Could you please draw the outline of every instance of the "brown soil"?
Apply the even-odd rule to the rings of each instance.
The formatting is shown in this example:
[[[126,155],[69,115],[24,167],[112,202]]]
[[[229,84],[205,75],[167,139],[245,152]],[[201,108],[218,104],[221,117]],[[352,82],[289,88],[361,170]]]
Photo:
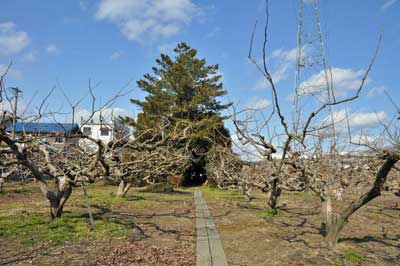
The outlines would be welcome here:
[[[204,193],[210,209],[213,215],[230,265],[280,265],[302,266],[315,265],[321,266],[330,265],[400,265],[400,217],[399,198],[392,195],[384,195],[362,208],[351,217],[349,222],[342,231],[339,242],[335,251],[328,251],[324,246],[320,232],[320,205],[317,198],[309,197],[306,202],[302,193],[285,193],[281,201],[282,211],[279,215],[272,217],[260,217],[266,205],[265,194],[257,194],[257,199],[250,203],[235,196],[231,198],[216,196],[205,188]],[[343,201],[335,202],[335,211],[342,208],[354,197],[349,195]]]
[[[106,215],[132,227],[125,236],[106,239],[82,239],[60,243],[42,242],[31,245],[22,244],[19,238],[0,238],[0,265],[14,265],[18,266],[27,265],[69,265],[73,266],[86,265],[98,266],[103,265],[188,265],[195,265],[195,230],[193,196],[192,191],[186,191],[179,193],[158,194],[154,193],[143,193],[136,189],[129,192],[126,200],[120,200],[110,203],[96,203],[96,201],[101,202],[101,198],[92,200],[92,209],[95,216]],[[0,195],[0,215],[5,215],[27,213],[41,213],[48,215],[47,203],[34,182],[26,185],[7,183],[7,193]],[[82,204],[82,191],[76,187],[64,211],[84,210]],[[95,186],[87,188],[90,195],[99,191],[112,199],[117,187],[104,187]],[[132,201],[138,200],[138,204],[132,206]],[[141,199],[147,204],[140,204]],[[143,229],[143,234],[138,228]]]
[[[399,265],[400,257],[400,215],[399,198],[385,194],[362,208],[352,216],[343,231],[335,251],[328,251],[324,246],[320,232],[320,205],[317,198],[309,195],[306,201],[303,193],[284,193],[281,202],[281,210],[277,216],[269,217],[265,212],[265,194],[256,194],[257,198],[250,203],[237,194],[225,193],[204,188],[203,192],[215,220],[230,265],[256,265],[329,266]],[[103,239],[90,239],[86,238],[57,244],[50,242],[42,242],[31,245],[22,244],[20,238],[0,238],[0,265],[99,265],[195,265],[196,258],[195,249],[196,240],[193,199],[193,189],[186,189],[178,193],[144,193],[137,189],[130,191],[125,200],[113,200],[117,187],[96,185],[88,188],[89,194],[98,196],[90,199],[95,217],[110,217],[132,227],[125,236]],[[5,194],[0,195],[0,216],[29,213],[41,213],[48,215],[47,203],[34,182],[27,185],[7,183]],[[82,192],[76,187],[66,208],[67,212],[84,211],[82,203]],[[345,195],[343,201],[333,203],[335,211],[342,209],[356,195]],[[145,236],[141,235],[135,226],[143,230]]]

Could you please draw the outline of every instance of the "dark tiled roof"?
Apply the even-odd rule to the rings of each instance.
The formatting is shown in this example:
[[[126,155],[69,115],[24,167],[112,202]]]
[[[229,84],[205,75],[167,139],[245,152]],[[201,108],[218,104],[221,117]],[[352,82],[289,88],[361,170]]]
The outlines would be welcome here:
[[[17,122],[16,125],[16,132],[39,133],[51,133],[64,132],[68,132],[78,128],[78,124],[64,123],[41,123],[37,122],[29,123],[25,123]],[[12,131],[12,126],[13,125],[9,124],[6,129],[8,131]]]

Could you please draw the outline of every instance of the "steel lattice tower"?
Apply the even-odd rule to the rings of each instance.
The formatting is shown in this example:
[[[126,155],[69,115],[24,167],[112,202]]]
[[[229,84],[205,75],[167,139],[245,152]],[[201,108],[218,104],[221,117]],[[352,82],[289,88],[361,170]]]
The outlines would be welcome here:
[[[328,64],[325,48],[319,13],[319,5],[318,0],[309,1],[299,0],[298,5],[298,22],[297,45],[296,67],[295,76],[294,99],[293,129],[296,134],[303,125],[303,116],[309,108],[313,108],[313,104],[317,104],[330,103],[335,101],[335,96],[333,92],[332,79],[332,71]],[[328,128],[331,139],[331,151],[335,149],[335,127],[332,122]],[[334,121],[332,109],[328,107],[330,115],[330,122]]]

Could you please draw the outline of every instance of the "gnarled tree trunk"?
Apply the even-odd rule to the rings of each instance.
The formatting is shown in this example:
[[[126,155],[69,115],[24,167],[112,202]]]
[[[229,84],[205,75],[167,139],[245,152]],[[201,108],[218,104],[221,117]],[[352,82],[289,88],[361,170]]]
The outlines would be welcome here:
[[[62,216],[63,208],[66,202],[69,198],[71,194],[72,190],[71,184],[69,178],[65,175],[57,177],[53,176],[56,180],[57,191],[55,192],[51,191],[47,183],[45,178],[46,174],[32,161],[31,161],[25,150],[20,151],[14,140],[4,136],[0,140],[5,142],[14,154],[16,158],[20,164],[28,169],[32,174],[35,180],[37,180],[39,183],[41,191],[45,197],[49,200],[50,206],[50,218],[53,219]],[[48,166],[52,172],[56,173],[57,169],[51,162],[51,160],[48,151],[43,148],[42,151],[44,152],[46,161],[48,162]]]
[[[275,178],[272,183],[272,187],[270,191],[269,191],[267,195],[268,201],[267,203],[270,209],[276,209],[279,199],[281,195],[282,190],[279,185],[279,179]]]
[[[342,213],[338,214],[333,214],[331,204],[330,197],[326,195],[321,196],[323,209],[322,210],[323,216],[324,221],[322,225],[323,227],[322,229],[326,228],[324,236],[325,237],[325,241],[330,249],[334,248],[338,241],[339,235],[341,231],[351,215],[364,205],[375,198],[381,195],[381,192],[386,181],[388,175],[390,171],[400,159],[400,154],[394,153],[389,153],[384,156],[385,161],[377,173],[375,177],[375,181],[373,186],[368,192],[363,195],[358,199],[350,204]]]
[[[57,188],[57,192],[55,193],[47,193],[47,197],[50,203],[50,216],[52,220],[61,217],[65,204],[69,198],[72,192],[72,187],[67,177],[61,177],[63,178],[58,178],[56,182]]]
[[[121,179],[120,184],[119,184],[116,196],[119,197],[125,197],[127,193],[132,185],[133,184],[124,179]]]

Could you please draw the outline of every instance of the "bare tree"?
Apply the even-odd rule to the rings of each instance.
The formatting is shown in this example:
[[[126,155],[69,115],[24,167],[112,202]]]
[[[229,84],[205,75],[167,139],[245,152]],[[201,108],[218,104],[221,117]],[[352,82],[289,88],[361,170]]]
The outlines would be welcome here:
[[[331,199],[332,192],[336,192],[337,197],[341,199],[341,189],[347,183],[350,176],[341,179],[342,184],[334,191],[329,187],[330,183],[337,182],[337,170],[343,157],[334,152],[337,144],[336,140],[331,142],[330,154],[323,152],[323,143],[328,128],[332,128],[336,122],[331,112],[332,107],[346,104],[357,99],[360,95],[377,56],[381,40],[380,36],[375,51],[355,93],[351,96],[342,98],[336,97],[328,97],[324,101],[318,100],[318,105],[305,116],[306,110],[294,110],[295,118],[287,119],[282,109],[278,89],[269,70],[266,58],[267,53],[269,16],[268,1],[266,1],[266,14],[267,18],[264,30],[264,37],[262,53],[263,59],[261,64],[253,58],[252,53],[253,42],[256,28],[255,25],[251,38],[248,58],[257,68],[261,72],[271,88],[273,105],[272,110],[268,115],[253,115],[260,110],[234,111],[234,124],[237,130],[238,140],[245,146],[253,146],[265,163],[269,165],[270,169],[266,170],[263,176],[257,178],[257,182],[253,181],[253,186],[259,187],[262,182],[262,191],[267,192],[268,206],[272,209],[276,208],[283,190],[293,191],[292,190],[302,191],[310,189],[320,197],[322,205],[323,227],[328,247],[334,248],[341,230],[351,215],[364,205],[381,194],[386,182],[389,173],[396,165],[399,159],[398,146],[398,136],[386,128],[388,139],[392,141],[392,149],[374,149],[379,155],[380,166],[374,158],[375,166],[379,168],[377,172],[373,173],[374,167],[367,168],[369,176],[374,176],[374,180],[370,188],[344,210],[338,214],[332,212]],[[321,118],[322,114],[328,114],[326,119]],[[328,138],[338,137],[328,133]],[[329,68],[326,63],[324,68]],[[358,171],[358,175],[363,173]]]
[[[107,161],[107,154],[113,150],[99,140],[94,139],[81,133],[79,128],[64,128],[64,133],[62,137],[66,140],[65,146],[57,147],[43,140],[46,136],[42,134],[31,134],[24,131],[18,137],[11,134],[7,131],[6,112],[3,112],[0,127],[0,143],[6,145],[0,149],[1,163],[1,167],[22,166],[28,170],[33,177],[38,183],[43,194],[50,203],[50,217],[53,219],[61,216],[65,205],[71,195],[73,186],[80,184],[85,181],[93,181],[110,174],[110,167]],[[56,121],[57,112],[52,112],[47,110],[47,102],[54,90],[54,87],[38,106],[36,114],[25,117],[18,117],[22,124],[30,122],[38,121],[44,117],[51,117]],[[93,109],[89,117],[90,120],[95,114],[108,107],[118,98],[127,93],[120,91],[103,105],[96,109]],[[97,150],[91,153],[82,148],[79,144],[79,139],[84,139],[92,142],[97,146]],[[55,181],[55,190],[48,183],[51,179]],[[15,120],[17,114],[13,112],[12,116]],[[78,105],[71,105],[73,111]]]
[[[283,113],[277,87],[269,70],[267,62],[268,29],[269,23],[269,1],[266,2],[266,21],[264,29],[264,38],[262,52],[262,64],[260,64],[254,59],[252,53],[253,43],[257,22],[251,36],[248,58],[263,75],[270,86],[272,93],[273,108],[270,114],[264,116],[264,120],[261,126],[256,130],[249,128],[249,118],[242,120],[237,117],[241,113],[235,111],[234,118],[234,123],[241,140],[244,144],[249,144],[263,150],[263,156],[270,161],[274,169],[266,185],[269,194],[268,199],[268,206],[273,209],[277,206],[282,190],[283,186],[287,186],[285,175],[290,174],[291,168],[295,168],[296,171],[299,166],[297,162],[310,153],[310,149],[316,148],[316,146],[308,147],[317,133],[328,126],[317,124],[318,117],[331,107],[341,105],[355,100],[359,97],[369,73],[375,61],[380,45],[380,38],[375,52],[371,61],[360,82],[360,84],[354,95],[342,99],[332,98],[322,103],[308,114],[303,121],[296,119],[287,119]],[[276,118],[280,125],[271,129],[272,120]],[[267,127],[268,134],[265,136],[260,132]],[[279,158],[275,160],[271,159],[274,152]],[[294,121],[292,126],[288,121],[290,120]]]
[[[396,164],[399,160],[399,142],[397,130],[390,130],[388,125],[384,125],[386,135],[385,143],[390,143],[390,149],[373,149],[378,156],[371,155],[369,159],[376,165],[369,167],[364,158],[351,157],[346,159],[357,160],[357,164],[362,164],[361,170],[354,173],[355,165],[348,165],[348,171],[341,172],[342,176],[348,174],[348,176],[340,179],[340,186],[335,195],[340,199],[342,190],[346,186],[353,175],[357,175],[358,179],[363,175],[374,176],[373,185],[356,200],[352,202],[341,213],[334,213],[331,204],[332,189],[328,185],[338,181],[338,171],[343,165],[344,156],[333,153],[335,147],[331,147],[329,154],[322,152],[322,140],[325,129],[337,123],[331,115],[329,119],[318,119],[319,115],[323,114],[326,109],[353,101],[359,98],[362,89],[375,61],[380,45],[381,37],[380,37],[374,54],[367,69],[364,74],[354,95],[341,99],[330,97],[307,115],[304,120],[300,119],[292,119],[294,125],[290,125],[283,113],[280,104],[277,88],[269,71],[266,60],[267,35],[269,15],[267,0],[267,20],[264,30],[263,61],[261,66],[252,56],[252,47],[255,29],[251,37],[249,56],[250,61],[259,69],[271,87],[273,103],[273,109],[270,115],[266,116],[262,125],[255,130],[249,129],[250,120],[248,115],[243,121],[236,117],[241,113],[235,111],[234,122],[242,144],[257,146],[263,150],[263,154],[273,170],[268,173],[269,177],[263,178],[265,185],[263,190],[268,192],[268,207],[276,208],[282,190],[298,190],[311,189],[320,197],[322,205],[322,223],[325,239],[329,248],[334,248],[338,240],[339,234],[351,215],[368,202],[379,196],[384,188],[390,171],[397,168]],[[275,127],[271,131],[271,122],[275,115],[280,124],[280,131]],[[267,137],[261,134],[262,128],[267,128]],[[278,158],[274,159],[271,154],[278,153]],[[273,142],[275,138],[284,140],[278,141]],[[337,145],[334,140],[331,145]],[[299,112],[295,115],[300,117]],[[374,173],[376,166],[378,170]]]
[[[165,116],[160,116],[160,123],[153,128],[149,128],[140,134],[151,134],[153,138],[142,141],[140,136],[124,145],[122,155],[115,160],[120,165],[118,177],[121,180],[118,188],[117,196],[121,197],[125,196],[131,186],[135,184],[139,185],[150,184],[162,184],[171,186],[180,184],[172,180],[177,177],[182,176],[189,164],[190,159],[187,145],[177,149],[176,144],[184,140],[193,129],[190,124],[182,128],[178,122],[171,130],[171,125],[170,118]],[[130,124],[135,128],[135,121],[130,119]]]

